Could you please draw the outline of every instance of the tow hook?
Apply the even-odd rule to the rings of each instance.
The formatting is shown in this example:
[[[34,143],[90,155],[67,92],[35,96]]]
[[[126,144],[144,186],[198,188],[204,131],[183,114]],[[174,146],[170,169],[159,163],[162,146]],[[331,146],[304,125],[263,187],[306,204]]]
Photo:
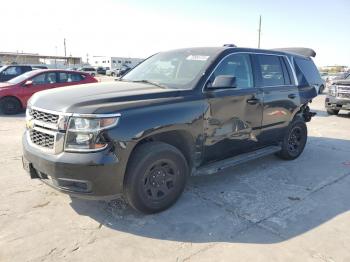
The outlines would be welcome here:
[[[305,122],[310,122],[312,118],[313,117],[318,113],[314,112],[311,112],[309,107],[307,105],[303,111],[303,115]]]

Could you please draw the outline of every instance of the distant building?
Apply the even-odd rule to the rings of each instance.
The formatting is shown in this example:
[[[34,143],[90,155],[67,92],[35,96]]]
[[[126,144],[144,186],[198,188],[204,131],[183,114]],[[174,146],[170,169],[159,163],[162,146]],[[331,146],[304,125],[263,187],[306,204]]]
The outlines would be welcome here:
[[[42,55],[31,53],[25,53],[5,52],[0,52],[0,64],[4,65],[9,64],[29,64],[34,65],[45,64],[52,65],[52,67],[59,66],[67,66],[78,65],[82,64],[82,60],[81,57],[65,56],[58,56]]]
[[[331,66],[324,66],[319,68],[320,71],[325,72],[329,72],[333,73],[344,72],[348,70],[349,68],[348,66],[338,65],[335,65]]]
[[[131,68],[135,67],[138,64],[144,60],[140,58],[115,57],[107,56],[94,56],[90,59],[89,63],[94,67],[107,67],[111,69],[115,68],[119,69],[123,66],[127,66]]]

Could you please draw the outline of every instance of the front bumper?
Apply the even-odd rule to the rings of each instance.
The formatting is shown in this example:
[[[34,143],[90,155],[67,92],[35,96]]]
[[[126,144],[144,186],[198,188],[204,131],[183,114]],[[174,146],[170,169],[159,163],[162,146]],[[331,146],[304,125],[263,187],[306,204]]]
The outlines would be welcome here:
[[[341,98],[333,96],[327,95],[326,99],[325,100],[325,106],[327,109],[342,110],[350,110],[350,99],[345,98]]]
[[[87,199],[104,200],[113,199],[122,193],[123,189],[123,180],[124,174],[119,170],[120,166],[118,158],[114,153],[107,149],[101,152],[87,153],[75,153],[63,152],[57,155],[45,153],[39,149],[32,146],[28,143],[26,134],[23,137],[23,166],[30,174],[31,178],[38,178],[47,184],[60,191],[78,197]]]

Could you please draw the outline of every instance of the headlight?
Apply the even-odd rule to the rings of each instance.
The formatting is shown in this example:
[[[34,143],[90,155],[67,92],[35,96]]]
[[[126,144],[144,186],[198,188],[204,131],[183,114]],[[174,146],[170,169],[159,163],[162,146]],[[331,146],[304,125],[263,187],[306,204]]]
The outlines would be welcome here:
[[[101,131],[107,129],[111,128],[117,125],[119,117],[101,117],[103,118],[91,117],[86,118],[84,117],[71,117],[69,121],[66,137],[65,146],[65,151],[85,152],[92,151],[96,151],[101,150],[107,147],[107,143],[101,136]]]
[[[329,95],[334,96],[336,96],[337,92],[337,86],[336,85],[332,85],[328,87],[329,91]]]

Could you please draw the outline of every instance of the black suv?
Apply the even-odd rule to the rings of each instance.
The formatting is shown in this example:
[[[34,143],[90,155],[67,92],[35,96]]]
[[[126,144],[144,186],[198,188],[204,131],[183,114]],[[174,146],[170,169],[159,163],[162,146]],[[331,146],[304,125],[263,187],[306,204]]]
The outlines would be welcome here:
[[[0,82],[5,82],[10,80],[26,72],[31,71],[32,71],[32,67],[27,65],[7,65],[9,66],[4,66],[0,68]]]
[[[26,113],[27,129],[23,137],[23,165],[32,178],[37,178],[63,192],[88,199],[112,199],[122,193],[133,208],[146,213],[158,212],[171,206],[181,194],[188,176],[211,174],[229,167],[270,154],[275,154],[284,159],[295,159],[302,153],[307,139],[307,127],[305,123],[315,114],[309,111],[308,103],[317,95],[315,88],[306,81],[310,78],[294,63],[297,58],[313,65],[311,57],[290,52],[229,47],[191,48],[158,53],[144,61],[116,82],[109,82],[44,91],[36,94],[30,99]]]

